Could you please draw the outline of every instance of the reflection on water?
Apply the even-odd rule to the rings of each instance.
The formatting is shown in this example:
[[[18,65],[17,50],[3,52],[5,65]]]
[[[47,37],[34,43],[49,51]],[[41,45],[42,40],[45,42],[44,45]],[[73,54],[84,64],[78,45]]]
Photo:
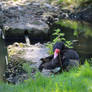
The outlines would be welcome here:
[[[66,20],[62,20],[56,23],[60,25],[61,25],[61,29],[65,34],[65,38],[72,41],[75,40],[77,40],[77,42],[78,43],[74,44],[74,48],[78,51],[81,56],[85,56],[85,57],[89,56],[87,57],[91,56],[92,58],[92,24],[87,23],[78,21]]]
[[[7,50],[5,46],[5,44],[3,38],[1,34],[1,30],[0,33],[0,80],[3,80],[3,73],[5,72],[5,68],[7,57]]]

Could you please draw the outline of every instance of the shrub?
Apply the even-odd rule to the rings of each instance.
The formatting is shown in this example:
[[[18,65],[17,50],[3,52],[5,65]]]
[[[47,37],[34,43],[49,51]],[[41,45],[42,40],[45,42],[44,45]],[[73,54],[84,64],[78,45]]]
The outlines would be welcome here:
[[[64,41],[66,46],[70,48],[72,48],[72,42],[71,41],[67,41],[64,37],[64,33],[62,33],[60,29],[56,29],[58,30],[54,30],[56,31],[51,35],[54,36],[54,40],[53,38],[52,42],[48,43],[47,46],[50,50],[49,49],[49,54],[53,54],[53,45],[58,41]]]

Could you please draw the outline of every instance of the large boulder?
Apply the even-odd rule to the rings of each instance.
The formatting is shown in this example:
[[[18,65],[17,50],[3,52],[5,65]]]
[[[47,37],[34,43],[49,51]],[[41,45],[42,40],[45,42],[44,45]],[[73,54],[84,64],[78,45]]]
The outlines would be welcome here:
[[[49,29],[49,25],[48,25],[49,23],[46,21],[49,21],[48,19],[50,19],[50,22],[51,24],[51,20],[55,19],[53,18],[52,17],[57,14],[56,13],[58,10],[58,8],[54,7],[49,4],[45,3],[43,4],[35,2],[30,2],[32,3],[27,3],[20,5],[11,6],[10,4],[10,6],[6,4],[6,6],[2,4],[2,8],[1,6],[2,10],[1,10],[3,13],[2,12],[3,16],[3,28],[5,33],[6,39],[22,39],[20,38],[24,39],[24,36],[25,34],[29,36],[33,41],[35,39],[38,40],[36,39],[41,40],[48,40]],[[45,15],[44,14],[46,15],[46,12],[48,16],[43,16]],[[49,16],[48,14],[49,12]]]

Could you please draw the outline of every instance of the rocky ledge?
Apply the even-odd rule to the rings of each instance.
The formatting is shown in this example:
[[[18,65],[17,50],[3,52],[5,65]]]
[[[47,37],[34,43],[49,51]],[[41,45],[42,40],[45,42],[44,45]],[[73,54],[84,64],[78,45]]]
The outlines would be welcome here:
[[[53,22],[53,21],[57,20],[58,12],[58,8],[50,5],[51,4],[46,3],[42,4],[41,3],[33,2],[27,3],[26,1],[25,5],[23,2],[23,4],[11,5],[9,7],[9,5],[5,3],[1,4],[0,17],[1,28],[3,25],[3,29],[5,34],[6,39],[10,39],[12,38],[19,39],[17,38],[22,39],[24,39],[24,35],[28,35],[31,40],[35,40],[34,39],[41,41],[39,40],[48,40],[47,37],[48,39],[49,29],[49,24],[50,26]]]
[[[9,59],[9,63],[8,64],[5,72],[4,79],[10,83],[16,84],[20,82],[22,82],[30,77],[34,78],[33,77],[35,76],[36,72],[40,71],[38,70],[40,63],[41,65],[41,60],[39,59],[47,57],[49,55],[48,52],[49,49],[47,48],[46,47],[44,43],[43,45],[39,43],[33,45],[29,45],[21,43],[14,42],[16,43],[13,44],[8,46]],[[42,73],[43,75],[48,76],[50,75],[51,71],[49,70],[43,70]],[[28,65],[29,66],[24,66],[24,65]]]
[[[48,40],[50,32],[51,32],[50,27],[51,29],[51,25],[53,25],[53,23],[61,18],[66,19],[70,19],[82,21],[86,21],[92,23],[92,7],[91,5],[87,7],[80,9],[75,9],[74,12],[71,11],[67,9],[63,9],[58,6],[59,5],[55,6],[51,5],[47,2],[49,1],[43,0],[40,2],[39,0],[33,1],[35,0],[31,0],[31,2],[28,1],[30,0],[21,0],[14,2],[13,2],[10,0],[6,1],[4,1],[0,2],[0,25],[3,30],[5,34],[6,40],[11,40],[11,38],[15,39],[16,41],[18,39],[22,40],[20,41],[25,40],[25,35],[28,35],[32,42],[33,41],[41,41],[39,42],[46,40],[44,41]]]

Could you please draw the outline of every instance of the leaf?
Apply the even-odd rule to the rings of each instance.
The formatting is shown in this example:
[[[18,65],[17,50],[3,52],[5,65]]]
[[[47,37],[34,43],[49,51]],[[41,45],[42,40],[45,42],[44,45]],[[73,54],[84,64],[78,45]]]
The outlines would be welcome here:
[[[55,36],[59,34],[55,33],[51,34],[54,35],[55,35]]]
[[[63,36],[64,36],[64,33],[61,33],[58,35]]]
[[[54,31],[56,31],[56,33],[58,33],[60,32],[60,29],[58,29]]]

